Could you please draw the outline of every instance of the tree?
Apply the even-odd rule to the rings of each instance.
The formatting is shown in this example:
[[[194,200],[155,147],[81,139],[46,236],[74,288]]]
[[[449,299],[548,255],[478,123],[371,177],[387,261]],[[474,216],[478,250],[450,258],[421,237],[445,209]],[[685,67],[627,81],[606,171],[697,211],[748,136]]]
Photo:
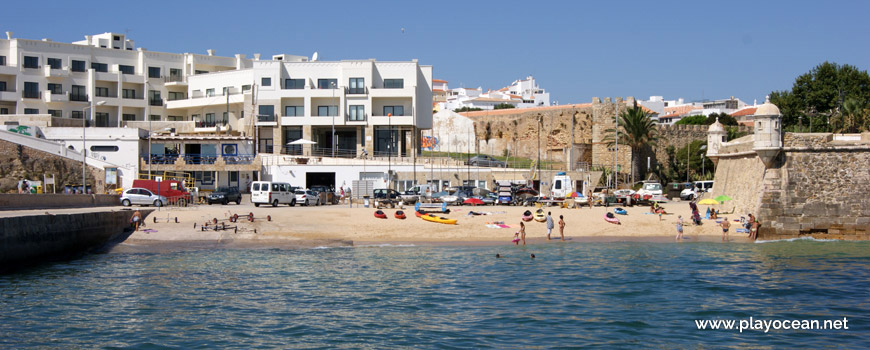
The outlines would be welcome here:
[[[477,111],[481,111],[484,109],[473,107],[469,107],[465,106],[454,110],[454,112],[460,113],[461,112],[468,112]]]
[[[827,61],[815,67],[809,72],[797,77],[791,90],[770,92],[770,101],[778,106],[783,116],[783,123],[784,129],[796,130],[795,125],[802,124],[808,125],[810,131],[830,131],[836,128],[830,124],[839,122],[843,116],[844,102],[850,99],[858,101],[870,101],[870,75],[854,66],[835,64]]]
[[[689,116],[681,118],[680,120],[674,123],[674,125],[704,125],[706,124],[706,120],[707,118],[703,115],[692,115],[694,116]]]
[[[495,111],[496,110],[503,109],[508,109],[515,108],[515,106],[511,104],[505,103],[501,103],[494,106]]]
[[[730,115],[726,113],[722,112],[723,113],[712,113],[706,117],[705,125],[712,125],[718,119],[721,124],[728,126],[735,126],[739,124],[736,119]]]
[[[618,120],[619,132],[615,129],[611,129],[605,130],[606,135],[605,139],[611,146],[618,140],[619,144],[631,147],[631,166],[632,182],[634,182],[634,175],[639,173],[641,157],[638,155],[647,147],[651,147],[655,146],[658,139],[656,125],[651,117],[651,113],[647,113],[641,108],[634,106],[635,107],[626,109],[619,114]],[[613,135],[618,134],[618,138]]]
[[[844,133],[849,133],[858,132],[864,129],[867,129],[867,123],[866,119],[868,118],[867,112],[868,108],[866,102],[858,100],[854,98],[849,98],[844,102],[842,110],[831,118],[831,125],[834,131]]]

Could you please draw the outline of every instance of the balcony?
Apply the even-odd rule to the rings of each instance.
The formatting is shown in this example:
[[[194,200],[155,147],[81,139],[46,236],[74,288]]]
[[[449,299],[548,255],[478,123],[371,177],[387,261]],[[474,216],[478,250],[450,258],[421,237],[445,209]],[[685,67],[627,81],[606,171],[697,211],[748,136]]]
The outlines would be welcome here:
[[[54,69],[53,70],[51,66],[43,66],[44,74],[45,77],[50,78],[54,77],[57,78],[62,78],[69,77],[69,72],[68,67],[64,67],[59,69]]]
[[[145,155],[140,158],[143,168],[148,166],[149,164],[158,171],[169,170],[185,171],[198,170],[258,170],[260,166],[257,155],[251,154],[222,155],[214,154],[150,154],[150,157]]]
[[[46,92],[46,94],[44,94],[44,100],[46,103],[50,103],[69,102],[70,100],[70,94],[68,93],[62,93],[58,94],[50,93]]]
[[[152,106],[157,106],[159,107],[164,105],[164,100],[162,99],[157,99],[151,98],[153,99],[149,99],[149,105]]]
[[[271,114],[269,115],[258,115],[257,117],[257,121],[256,125],[259,126],[277,126],[277,115]]]
[[[0,101],[16,101],[20,99],[21,97],[20,93],[15,91],[0,91]]]
[[[40,91],[28,91],[24,90],[22,94],[22,98],[27,99],[41,99],[42,97],[42,92]]]
[[[69,100],[75,102],[87,102],[90,100],[89,99],[88,95],[84,94],[79,94],[71,93],[69,96]]]
[[[345,90],[345,94],[348,95],[367,95],[368,93],[368,87],[358,88],[352,88],[346,87]]]
[[[367,113],[363,113],[360,117],[360,115],[355,116],[355,117],[348,115],[346,119],[347,122],[366,122],[368,115]]]
[[[165,85],[170,86],[188,85],[187,84],[187,83],[182,75],[170,75],[164,77],[164,81]]]

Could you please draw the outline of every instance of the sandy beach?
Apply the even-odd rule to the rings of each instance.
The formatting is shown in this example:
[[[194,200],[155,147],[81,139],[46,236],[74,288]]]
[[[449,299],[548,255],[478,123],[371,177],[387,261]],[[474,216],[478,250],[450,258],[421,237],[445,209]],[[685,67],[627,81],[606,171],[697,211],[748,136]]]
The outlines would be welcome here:
[[[293,246],[391,244],[510,244],[519,226],[521,214],[527,210],[535,211],[534,207],[488,206],[464,206],[450,207],[451,213],[442,216],[458,220],[456,225],[427,222],[413,215],[413,207],[383,209],[389,219],[378,219],[373,216],[375,209],[344,205],[311,207],[263,206],[256,208],[247,201],[239,205],[203,205],[198,207],[161,209],[146,217],[147,226],[129,237],[125,243],[131,244],[199,242],[203,244],[230,244],[241,247],[295,245]],[[664,204],[668,214],[661,217],[649,213],[649,207],[628,207],[626,215],[618,215],[621,225],[606,222],[602,217],[614,208],[599,207],[576,209],[564,209],[557,207],[543,207],[545,211],[552,212],[554,222],[558,223],[559,215],[563,215],[566,223],[565,240],[571,242],[608,241],[636,241],[675,242],[676,232],[675,225],[678,215],[682,215],[685,224],[683,241],[721,241],[721,229],[713,220],[705,220],[702,226],[691,225],[689,203],[676,201]],[[546,224],[533,221],[526,223],[527,244],[546,243]],[[203,223],[213,224],[214,219],[233,228],[226,230],[202,230]],[[733,223],[730,235],[730,242],[748,242],[746,234],[733,232],[739,225]],[[403,220],[392,217],[396,210],[404,210],[408,218]],[[510,228],[488,228],[487,223],[502,222]],[[560,238],[557,224],[551,237],[555,243]],[[234,214],[240,214],[239,222],[233,223],[227,219]],[[472,210],[489,214],[474,216],[467,214]],[[248,213],[253,213],[255,219],[252,223],[247,220]],[[740,218],[732,214],[729,219]]]

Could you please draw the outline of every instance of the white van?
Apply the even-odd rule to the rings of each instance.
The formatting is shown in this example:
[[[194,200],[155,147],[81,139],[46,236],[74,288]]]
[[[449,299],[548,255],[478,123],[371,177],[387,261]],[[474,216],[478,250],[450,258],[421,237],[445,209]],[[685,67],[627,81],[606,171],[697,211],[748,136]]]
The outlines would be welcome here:
[[[251,201],[257,208],[261,204],[270,204],[275,207],[279,204],[287,204],[294,207],[296,203],[295,188],[288,183],[263,181],[256,181],[251,184]]]
[[[564,172],[558,172],[554,177],[552,182],[551,189],[551,196],[554,198],[565,198],[569,196],[572,192],[575,192],[574,184],[570,176],[569,176]]]

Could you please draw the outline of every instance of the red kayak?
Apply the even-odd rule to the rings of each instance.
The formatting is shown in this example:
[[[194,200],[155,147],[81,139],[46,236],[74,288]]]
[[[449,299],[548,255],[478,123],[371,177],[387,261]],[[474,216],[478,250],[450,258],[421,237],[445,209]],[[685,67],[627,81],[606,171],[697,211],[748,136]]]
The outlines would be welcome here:
[[[374,215],[376,218],[387,219],[387,215],[382,211],[381,210],[377,210],[374,214]]]
[[[426,215],[428,214],[420,211],[415,211],[415,215],[418,217],[423,217],[421,216]]]
[[[406,217],[405,213],[403,211],[399,210],[400,211],[395,212],[394,217],[398,219],[405,219]]]

